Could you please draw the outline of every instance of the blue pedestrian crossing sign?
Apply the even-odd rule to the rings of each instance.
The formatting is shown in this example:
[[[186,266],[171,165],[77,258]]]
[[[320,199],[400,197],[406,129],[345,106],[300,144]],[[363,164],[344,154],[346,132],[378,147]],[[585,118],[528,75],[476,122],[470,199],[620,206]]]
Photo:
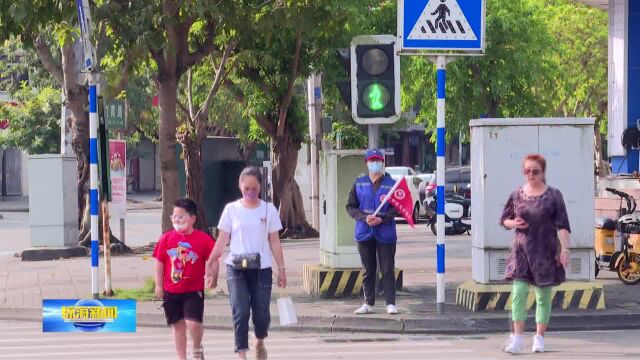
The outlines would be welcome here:
[[[402,50],[448,50],[476,52],[484,51],[485,23],[485,0],[399,0],[398,13],[398,33]]]

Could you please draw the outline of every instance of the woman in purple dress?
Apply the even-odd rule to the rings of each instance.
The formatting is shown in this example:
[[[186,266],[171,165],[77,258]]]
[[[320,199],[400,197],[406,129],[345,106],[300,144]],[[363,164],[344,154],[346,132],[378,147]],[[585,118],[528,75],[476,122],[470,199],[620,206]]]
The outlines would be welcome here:
[[[546,162],[540,154],[530,154],[523,160],[523,173],[527,182],[511,194],[505,206],[500,222],[506,229],[515,229],[515,236],[508,259],[506,270],[506,279],[513,280],[512,301],[512,316],[514,331],[504,351],[511,353],[518,353],[524,351],[522,337],[527,316],[527,301],[530,284],[535,286],[536,300],[536,318],[537,330],[533,340],[532,352],[544,352],[544,335],[550,318],[552,287],[566,281],[565,270],[570,257],[569,242],[570,226],[563,197],[560,191],[547,185],[545,180]]]

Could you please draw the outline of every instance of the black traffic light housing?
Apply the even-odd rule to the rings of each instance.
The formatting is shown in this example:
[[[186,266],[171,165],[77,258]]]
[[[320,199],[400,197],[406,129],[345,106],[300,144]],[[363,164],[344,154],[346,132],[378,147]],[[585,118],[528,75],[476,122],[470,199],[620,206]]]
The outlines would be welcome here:
[[[394,123],[399,119],[400,111],[400,63],[398,41],[394,35],[365,35],[355,37],[352,41],[350,50],[351,82],[351,105],[352,115],[355,121],[361,124],[377,124]]]
[[[396,112],[393,96],[395,88],[394,64],[397,60],[395,56],[395,46],[392,42],[391,44],[359,45],[355,45],[355,50],[357,62],[356,84],[358,97],[357,106],[357,118],[384,118],[394,116]]]

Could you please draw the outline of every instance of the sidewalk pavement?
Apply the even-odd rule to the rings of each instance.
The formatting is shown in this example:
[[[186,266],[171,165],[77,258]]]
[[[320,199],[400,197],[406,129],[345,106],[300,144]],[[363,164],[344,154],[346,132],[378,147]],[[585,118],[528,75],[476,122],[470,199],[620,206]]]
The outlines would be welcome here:
[[[292,296],[300,324],[286,330],[310,331],[415,333],[432,334],[453,334],[499,332],[509,332],[509,312],[472,312],[455,305],[455,289],[457,284],[471,279],[470,240],[468,236],[447,237],[447,273],[446,310],[444,315],[436,314],[435,285],[436,272],[435,249],[435,238],[424,231],[412,231],[407,227],[399,230],[401,239],[398,245],[397,266],[405,271],[405,290],[398,292],[397,305],[401,314],[393,316],[385,314],[384,299],[379,299],[375,314],[357,317],[352,313],[363,301],[359,298],[332,300],[314,299],[306,295],[302,287],[302,265],[318,263],[318,239],[287,241],[283,244],[287,266],[289,286],[285,294]],[[23,262],[18,258],[0,258],[0,318],[42,321],[41,299],[70,298],[90,298],[90,258],[82,258],[37,262]],[[640,328],[640,285],[631,286],[623,285],[612,272],[602,272],[600,281],[605,285],[606,311],[553,311],[550,330],[592,330]],[[154,272],[155,260],[148,254],[117,256],[112,259],[112,282],[115,288],[139,288]],[[232,323],[224,270],[220,274],[218,289],[206,292],[205,324],[206,328],[231,329]],[[165,326],[160,301],[138,302],[138,326]],[[275,300],[280,294],[280,290],[274,287],[272,305],[273,329],[279,329]],[[103,259],[100,259],[100,287],[103,291]],[[531,330],[535,326],[531,317],[527,325]]]

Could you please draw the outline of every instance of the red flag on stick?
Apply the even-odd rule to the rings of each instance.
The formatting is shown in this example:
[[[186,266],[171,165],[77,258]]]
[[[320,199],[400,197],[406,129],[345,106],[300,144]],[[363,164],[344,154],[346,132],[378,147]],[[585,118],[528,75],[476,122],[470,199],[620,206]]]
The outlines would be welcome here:
[[[411,193],[405,178],[403,177],[397,181],[387,195],[383,199],[381,204],[374,213],[374,217],[378,213],[383,206],[388,202],[397,209],[399,213],[407,222],[412,227],[414,227],[413,214],[413,206],[414,202],[412,198]]]

